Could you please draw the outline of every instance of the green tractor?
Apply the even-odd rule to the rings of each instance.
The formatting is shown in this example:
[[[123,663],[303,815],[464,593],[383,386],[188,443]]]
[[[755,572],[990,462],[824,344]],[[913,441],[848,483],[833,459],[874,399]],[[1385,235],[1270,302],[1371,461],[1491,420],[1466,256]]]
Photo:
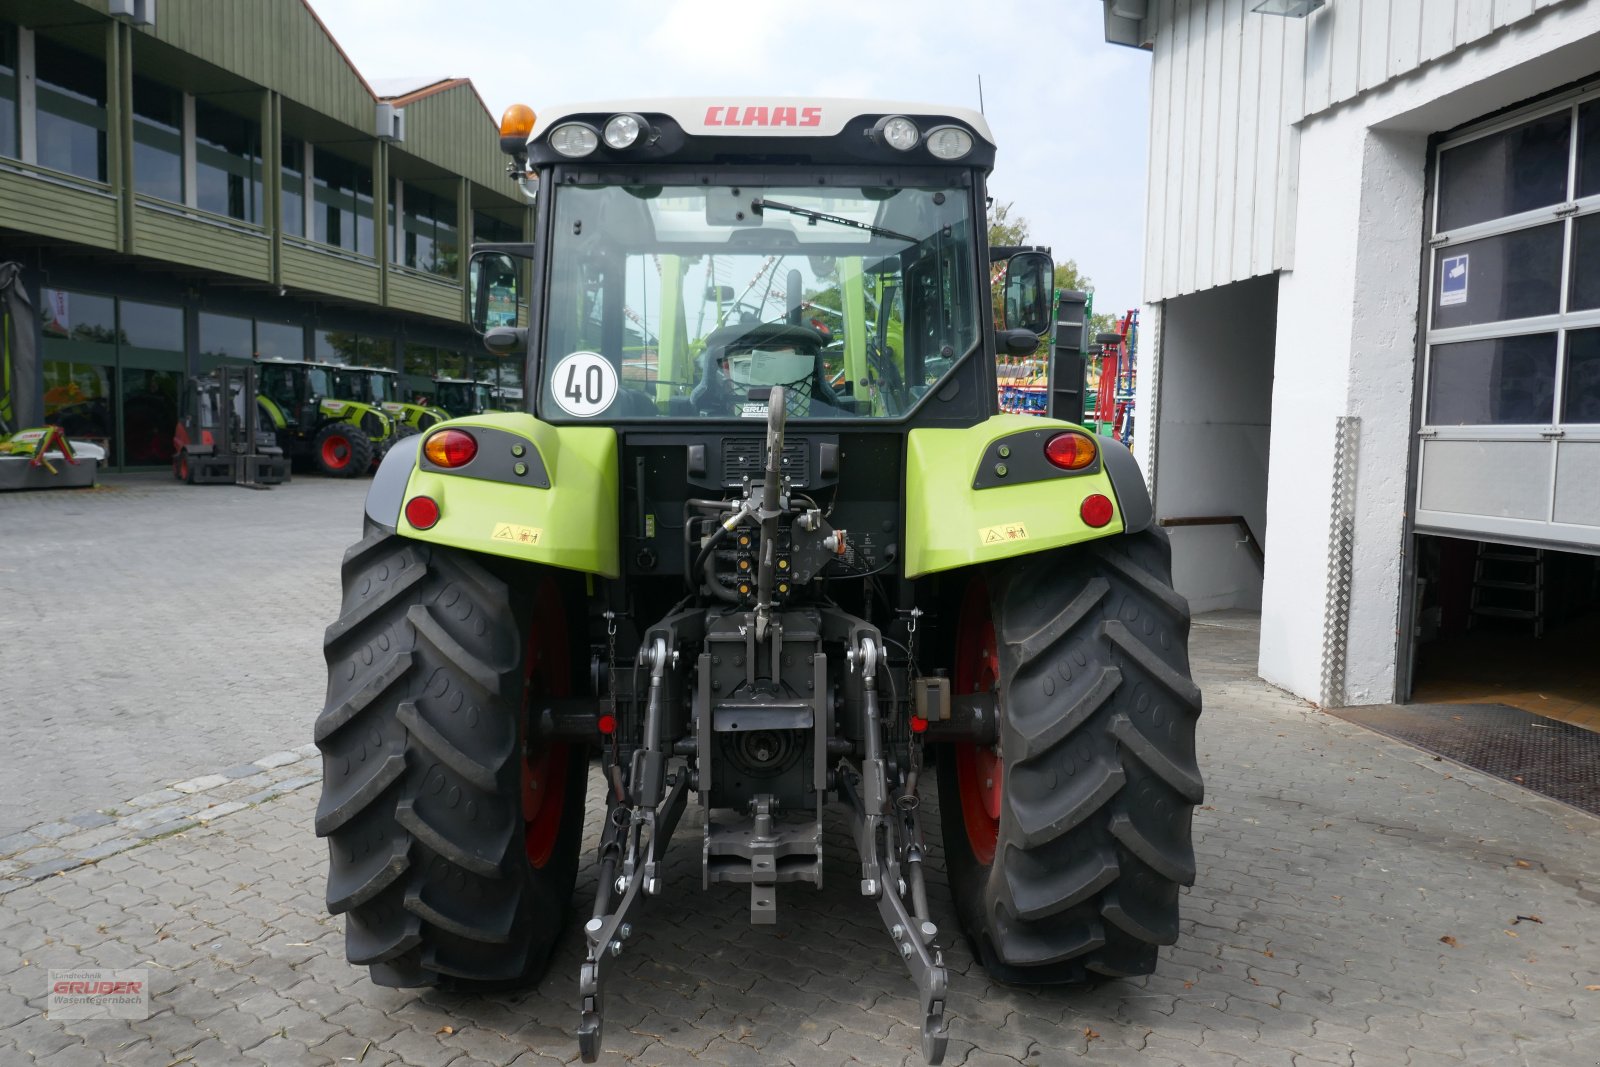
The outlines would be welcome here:
[[[930,909],[922,802],[937,791],[945,869],[960,929],[991,976],[1027,986],[1146,974],[1179,934],[1179,890],[1196,875],[1189,823],[1203,792],[1194,743],[1201,698],[1188,663],[1189,605],[1171,588],[1169,547],[1130,451],[1067,420],[998,413],[996,351],[1033,352],[1050,321],[1051,261],[1035,251],[1008,259],[1005,330],[992,324],[984,188],[996,152],[984,118],[971,110],[834,100],[668,101],[566,110],[531,137],[532,112],[511,108],[500,134],[514,173],[538,191],[535,241],[473,250],[471,305],[489,351],[526,358],[526,411],[455,418],[396,446],[378,472],[365,504],[364,537],[344,556],[342,615],[326,632],[327,701],[314,729],[325,771],[315,830],[329,841],[328,909],[345,915],[347,957],[383,985],[486,989],[539,980],[569,927],[590,780],[602,788],[595,899],[580,912],[583,958],[573,992],[581,1058],[594,1061],[619,956],[652,951],[686,959],[713,946],[636,939],[652,898],[721,885],[747,886],[750,921],[776,924],[780,897],[822,885],[824,866],[846,860],[824,832],[827,805],[848,813],[857,886],[919,991],[922,1054],[937,1064],[947,1045],[948,937]],[[701,810],[699,886],[671,883],[665,857],[691,796]],[[807,305],[841,309],[826,333],[808,321]]]
[[[396,423],[372,403],[356,398],[362,389],[358,372],[341,365],[270,359],[259,361],[259,404],[267,426],[276,434],[278,444],[292,461],[312,464],[326,476],[355,477],[371,471],[400,436]]]
[[[401,400],[398,372],[389,369],[365,367],[350,367],[335,378],[343,384],[348,395],[341,394],[341,398],[359,400],[380,409],[396,424],[398,436],[405,436],[425,430],[451,417],[451,412],[438,404],[422,404]]]
[[[493,384],[463,379],[434,378],[435,391],[432,399],[437,405],[450,413],[452,418],[494,412],[501,409]]]

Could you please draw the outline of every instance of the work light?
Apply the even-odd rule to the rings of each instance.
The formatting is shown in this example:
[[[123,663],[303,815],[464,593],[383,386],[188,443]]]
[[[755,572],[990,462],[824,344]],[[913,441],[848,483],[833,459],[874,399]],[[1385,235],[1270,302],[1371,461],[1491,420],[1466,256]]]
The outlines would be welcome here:
[[[973,148],[973,137],[965,130],[956,126],[941,126],[929,131],[926,141],[929,152],[936,157],[945,160],[955,160],[964,157]]]
[[[611,149],[622,150],[631,147],[638,141],[644,128],[642,120],[638,116],[630,114],[619,114],[610,118],[604,127],[603,136],[605,142]]]
[[[549,144],[557,152],[566,157],[575,158],[590,155],[598,146],[599,140],[595,131],[587,125],[576,123],[568,123],[559,126],[552,130],[549,136]]]
[[[920,136],[918,128],[910,119],[903,116],[889,116],[879,121],[873,131],[876,137],[898,151],[908,151],[916,146]]]

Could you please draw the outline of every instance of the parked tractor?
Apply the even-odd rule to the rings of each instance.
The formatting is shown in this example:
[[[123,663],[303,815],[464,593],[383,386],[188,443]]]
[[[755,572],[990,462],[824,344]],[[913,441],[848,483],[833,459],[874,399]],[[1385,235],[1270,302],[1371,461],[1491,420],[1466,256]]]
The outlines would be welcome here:
[[[780,900],[841,874],[823,810],[837,803],[849,814],[858,889],[917,988],[922,1054],[937,1064],[947,1048],[948,939],[929,903],[923,800],[937,790],[945,868],[960,928],[992,977],[1024,986],[1146,974],[1179,932],[1179,890],[1196,874],[1189,822],[1203,791],[1194,744],[1200,698],[1188,665],[1189,607],[1172,589],[1168,546],[1131,453],[1073,421],[997,413],[996,351],[1032,352],[1050,325],[1051,260],[1032,251],[1008,259],[1005,329],[991,322],[985,183],[996,152],[983,116],[964,109],[781,98],[749,101],[668,100],[563,111],[534,132],[532,111],[512,107],[500,129],[512,173],[538,192],[535,242],[473,249],[471,316],[490,352],[527,360],[526,411],[456,418],[395,446],[365,501],[365,536],[344,557],[342,615],[326,632],[327,701],[314,730],[325,768],[315,830],[329,841],[328,909],[346,915],[346,954],[379,984],[477,989],[539,980],[568,927],[592,774],[602,786],[595,899],[583,910],[577,1036],[584,1062],[599,1054],[608,989],[656,897],[720,885],[746,886],[752,923],[778,923]],[[663,857],[672,847],[700,854],[700,887],[670,882]],[[705,816],[695,842],[674,839],[691,796]],[[807,305],[841,309],[826,334],[810,322]]]
[[[436,378],[434,382],[435,392],[432,399],[437,405],[450,413],[452,417],[458,417],[496,411],[500,408],[493,385],[489,383],[458,379]]]
[[[451,413],[438,403],[428,404],[408,402],[401,399],[398,373],[389,369],[362,367],[350,367],[335,375],[335,383],[343,388],[340,399],[358,400],[380,409],[395,423],[398,436],[404,436],[425,430],[451,417]]]
[[[355,395],[355,373],[345,366],[278,360],[259,361],[261,407],[285,454],[295,461],[312,464],[324,474],[336,477],[353,477],[370,472],[398,437],[395,423],[372,403],[355,399],[340,399]]]

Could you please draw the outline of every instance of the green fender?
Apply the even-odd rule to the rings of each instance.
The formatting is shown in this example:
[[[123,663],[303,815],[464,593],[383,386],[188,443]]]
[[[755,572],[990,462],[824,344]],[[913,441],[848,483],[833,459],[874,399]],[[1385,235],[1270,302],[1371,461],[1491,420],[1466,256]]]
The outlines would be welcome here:
[[[484,414],[452,420],[429,430],[428,437],[450,427],[475,432],[480,451],[467,465],[450,472],[430,468],[419,446],[397,448],[378,473],[367,503],[367,514],[408,538],[609,577],[620,577],[617,438],[614,429],[604,426],[553,426],[524,413]],[[441,516],[433,527],[417,530],[405,517],[405,504],[420,494],[436,501]],[[427,438],[411,438],[401,444],[422,443]],[[398,470],[387,469],[391,463],[406,465]]]
[[[1139,469],[1125,447],[1111,438],[1094,436],[1100,455],[1083,473],[1060,472],[1043,461],[1043,443],[1060,430],[1088,431],[1064,421],[1004,413],[965,429],[912,429],[907,442],[905,567],[908,578],[1029,554],[1141,529],[1150,522],[1150,504]],[[1095,493],[1108,497],[1114,506],[1110,522],[1098,528],[1087,525],[1079,515],[1084,500]]]

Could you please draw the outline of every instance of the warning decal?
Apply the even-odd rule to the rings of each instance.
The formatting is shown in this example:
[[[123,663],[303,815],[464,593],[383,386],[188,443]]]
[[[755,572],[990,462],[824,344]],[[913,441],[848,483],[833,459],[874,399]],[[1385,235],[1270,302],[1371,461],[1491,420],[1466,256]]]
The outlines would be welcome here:
[[[504,541],[528,545],[538,545],[542,533],[542,529],[507,523],[495,523],[491,539],[497,541]]]
[[[982,528],[978,531],[980,543],[986,546],[990,546],[1012,541],[1025,540],[1029,537],[1024,523],[1016,522]]]

